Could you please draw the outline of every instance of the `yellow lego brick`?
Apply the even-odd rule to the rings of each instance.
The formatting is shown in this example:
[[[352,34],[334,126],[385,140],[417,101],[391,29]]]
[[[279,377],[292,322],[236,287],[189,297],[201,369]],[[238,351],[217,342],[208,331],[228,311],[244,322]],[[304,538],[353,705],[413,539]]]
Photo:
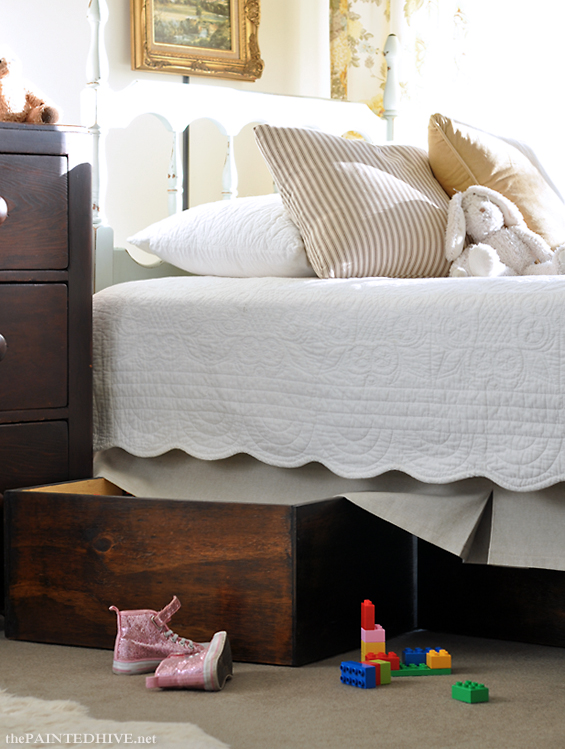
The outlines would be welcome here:
[[[384,642],[374,643],[361,641],[361,661],[364,662],[367,654],[371,653],[375,653],[382,652],[386,653],[386,643]]]
[[[451,668],[452,664],[451,656],[448,651],[443,649],[438,651],[430,650],[426,655],[426,665],[432,669],[440,669]]]

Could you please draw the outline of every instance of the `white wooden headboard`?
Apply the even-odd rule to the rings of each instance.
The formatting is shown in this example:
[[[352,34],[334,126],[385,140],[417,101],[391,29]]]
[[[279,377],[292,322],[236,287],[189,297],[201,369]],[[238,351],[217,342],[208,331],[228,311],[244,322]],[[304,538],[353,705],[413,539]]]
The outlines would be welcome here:
[[[120,281],[179,272],[156,259],[143,266],[134,260],[125,248],[115,248],[112,229],[103,221],[106,189],[105,137],[113,128],[125,128],[137,117],[143,114],[154,114],[171,135],[171,160],[163,168],[168,170],[168,209],[170,214],[182,210],[182,134],[192,122],[204,118],[213,121],[221,133],[227,137],[227,148],[221,180],[223,199],[231,199],[237,196],[238,179],[234,156],[234,138],[247,124],[266,123],[279,126],[310,127],[340,135],[353,129],[371,142],[377,143],[392,140],[394,119],[397,115],[397,97],[398,85],[395,72],[398,47],[395,36],[389,36],[385,50],[389,72],[384,98],[385,110],[384,121],[375,116],[365,104],[323,99],[277,95],[213,85],[186,85],[182,83],[145,80],[136,81],[120,91],[112,91],[101,72],[105,52],[102,46],[102,28],[106,14],[105,0],[89,0],[88,17],[91,27],[91,44],[88,63],[87,83],[82,102],[82,118],[92,137],[94,254],[95,291]]]

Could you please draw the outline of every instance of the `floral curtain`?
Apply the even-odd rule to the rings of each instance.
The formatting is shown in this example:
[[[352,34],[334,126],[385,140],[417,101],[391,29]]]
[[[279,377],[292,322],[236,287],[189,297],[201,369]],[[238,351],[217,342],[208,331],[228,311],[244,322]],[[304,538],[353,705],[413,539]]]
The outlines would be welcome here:
[[[401,56],[400,76],[402,95],[395,131],[397,139],[427,146],[427,123],[430,113],[439,112],[488,131],[527,142],[535,151],[561,192],[565,195],[565,149],[563,145],[563,99],[561,81],[563,74],[563,0],[514,0],[510,3],[499,0],[329,0],[332,97],[366,102],[377,114],[381,114],[383,89],[386,78],[386,66],[383,50],[388,34],[400,28]]]
[[[423,99],[430,105],[430,85],[446,94],[455,83],[460,69],[464,63],[467,28],[465,4],[471,0],[330,0],[330,45],[332,98],[366,102],[376,114],[383,115],[383,97],[387,68],[383,50],[389,33],[396,33],[401,43],[401,70],[400,74],[402,97],[406,107],[417,108]]]

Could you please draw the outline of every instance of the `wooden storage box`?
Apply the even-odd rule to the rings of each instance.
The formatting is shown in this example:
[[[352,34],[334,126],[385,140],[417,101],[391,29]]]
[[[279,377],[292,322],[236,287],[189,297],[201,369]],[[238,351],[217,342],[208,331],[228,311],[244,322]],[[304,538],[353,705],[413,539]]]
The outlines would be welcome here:
[[[429,543],[418,540],[418,627],[426,629],[489,638],[565,647],[565,572],[559,570],[503,567],[477,564],[464,564],[461,559]]]
[[[391,637],[414,627],[413,537],[342,498],[288,505],[138,498],[129,496],[104,479],[89,480],[9,491],[5,496],[6,563],[6,636],[13,639],[112,649],[116,632],[116,617],[108,607],[161,609],[176,594],[183,605],[170,624],[174,631],[197,640],[206,640],[218,629],[228,630],[235,660],[273,664],[300,665],[354,649],[360,643],[360,602],[369,597],[376,605],[377,619]]]

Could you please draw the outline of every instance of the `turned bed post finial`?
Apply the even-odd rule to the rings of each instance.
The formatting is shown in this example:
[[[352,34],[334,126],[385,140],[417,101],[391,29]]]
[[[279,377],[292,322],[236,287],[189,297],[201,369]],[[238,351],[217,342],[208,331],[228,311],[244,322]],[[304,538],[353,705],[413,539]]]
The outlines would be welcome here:
[[[230,134],[227,139],[226,156],[222,177],[222,199],[226,200],[236,198],[238,194],[238,178],[234,152],[234,137]]]
[[[395,34],[390,34],[387,39],[383,52],[387,66],[387,78],[384,91],[383,102],[384,112],[383,116],[387,122],[387,140],[391,141],[394,140],[394,121],[399,112],[399,105],[400,89],[398,71],[398,60],[400,52],[400,44],[398,38]]]
[[[104,172],[104,151],[102,131],[99,121],[99,98],[100,88],[107,77],[108,67],[103,42],[103,28],[108,15],[106,0],[88,0],[87,18],[91,29],[90,46],[87,58],[86,75],[86,87],[82,97],[82,122],[92,137],[92,218],[94,234],[94,291],[104,288],[113,284],[113,231],[108,227],[103,226],[101,206],[101,188]]]
[[[91,29],[90,46],[87,58],[87,103],[83,117],[84,123],[93,139],[92,160],[92,189],[93,211],[93,224],[97,227],[101,222],[100,197],[101,169],[101,130],[99,122],[99,90],[107,71],[107,65],[105,60],[102,39],[103,26],[107,17],[107,7],[104,0],[89,0],[88,5],[87,16]]]
[[[178,190],[179,176],[182,182],[182,166],[179,159],[179,150],[178,146],[179,134],[173,130],[172,135],[172,147],[168,173],[168,209],[169,215],[173,215],[182,211],[182,193]]]

